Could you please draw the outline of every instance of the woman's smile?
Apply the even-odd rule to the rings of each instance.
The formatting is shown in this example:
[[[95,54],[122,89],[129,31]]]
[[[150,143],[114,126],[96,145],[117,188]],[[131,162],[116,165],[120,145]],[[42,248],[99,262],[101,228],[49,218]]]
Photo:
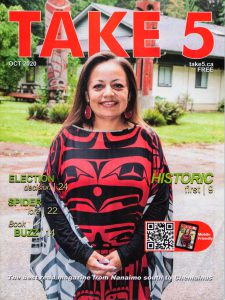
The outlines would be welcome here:
[[[114,107],[119,103],[116,101],[102,101],[104,102],[100,102],[100,106],[101,105],[106,108],[110,108]]]

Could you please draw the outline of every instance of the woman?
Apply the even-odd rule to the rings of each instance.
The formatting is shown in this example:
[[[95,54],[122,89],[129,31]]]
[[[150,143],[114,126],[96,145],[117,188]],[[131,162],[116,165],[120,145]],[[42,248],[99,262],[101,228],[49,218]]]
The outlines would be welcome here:
[[[191,240],[191,235],[190,233],[191,231],[188,227],[182,235],[180,239],[182,246],[183,246],[187,248],[190,246]]]
[[[153,172],[156,176],[162,172],[169,172],[162,151],[159,139],[151,129],[147,128],[138,113],[137,102],[137,88],[132,66],[123,58],[119,58],[108,52],[96,54],[88,59],[84,66],[80,75],[73,107],[60,132],[52,144],[46,168],[46,174],[55,177],[55,185],[50,184],[51,190],[43,191],[41,195],[46,219],[54,235],[55,244],[48,247],[55,250],[55,256],[67,257],[78,264],[73,266],[74,270],[87,276],[81,279],[78,284],[74,283],[73,292],[67,285],[58,287],[56,282],[45,283],[45,289],[49,299],[56,295],[56,299],[99,299],[103,300],[112,299],[158,299],[162,290],[166,287],[166,282],[149,280],[154,274],[171,275],[172,269],[172,260],[161,253],[154,254],[144,252],[144,220],[163,220],[169,216],[171,201],[171,187],[167,184],[152,183],[151,179]],[[43,251],[32,257],[33,271],[36,275],[39,263],[45,260],[52,266],[58,263],[57,258],[51,265],[50,260],[43,259]],[[70,274],[68,270],[73,268],[67,267],[64,274]],[[48,268],[46,262],[45,269],[45,275]],[[110,277],[117,275],[116,279]]]

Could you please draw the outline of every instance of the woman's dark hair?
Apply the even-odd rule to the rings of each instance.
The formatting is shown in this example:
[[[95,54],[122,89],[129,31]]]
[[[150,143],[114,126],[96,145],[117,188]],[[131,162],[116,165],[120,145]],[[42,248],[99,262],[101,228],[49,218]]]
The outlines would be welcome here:
[[[138,124],[142,124],[143,121],[139,114],[138,109],[138,102],[137,100],[138,96],[136,79],[134,73],[133,69],[130,63],[124,58],[118,57],[110,52],[101,52],[95,54],[87,59],[82,69],[78,82],[76,90],[74,102],[71,110],[68,116],[63,125],[64,128],[73,124],[80,125],[84,123],[88,124],[93,126],[93,118],[89,120],[85,120],[84,112],[87,104],[86,99],[85,93],[87,89],[88,82],[92,71],[98,64],[112,60],[118,63],[123,69],[127,77],[128,82],[129,94],[130,98],[128,104],[127,110],[132,111],[132,118],[128,121]]]

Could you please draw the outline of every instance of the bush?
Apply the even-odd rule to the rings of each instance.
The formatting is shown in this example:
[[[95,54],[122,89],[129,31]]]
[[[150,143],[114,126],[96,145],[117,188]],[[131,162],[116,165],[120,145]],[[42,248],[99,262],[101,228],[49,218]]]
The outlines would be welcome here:
[[[67,117],[69,112],[69,108],[68,104],[56,104],[50,109],[49,114],[49,118],[51,122],[56,123],[61,123],[65,121],[66,117]]]
[[[67,71],[68,77],[68,84],[67,97],[66,101],[69,103],[73,103],[74,99],[75,91],[77,86],[79,69],[80,65],[80,60],[81,59],[72,57],[72,55],[69,55],[68,62],[68,73]]]
[[[161,126],[166,125],[166,121],[163,116],[159,111],[148,109],[149,110],[145,110],[143,114],[143,118],[146,123],[152,126]]]
[[[1,96],[0,94],[0,101],[15,101],[15,99],[13,97],[9,96]]]
[[[36,103],[34,104],[29,107],[28,108],[29,118],[41,120],[47,119],[48,114],[48,110],[46,106],[47,105],[42,104],[38,104]]]
[[[49,90],[45,87],[46,88],[42,88],[38,90],[38,93],[37,93],[40,98],[39,102],[43,104],[47,104],[49,100]]]
[[[182,107],[184,111],[193,111],[193,100],[188,93],[185,93],[178,96],[178,104]]]
[[[166,121],[167,124],[177,124],[177,120],[184,114],[184,112],[180,105],[176,103],[172,103],[164,100],[165,101],[157,101],[155,104],[155,109],[159,111],[163,116]]]
[[[166,100],[166,98],[164,97],[159,96],[155,96],[155,101],[159,101]]]
[[[224,112],[224,100],[221,100],[218,104],[218,108],[216,109],[220,112]]]

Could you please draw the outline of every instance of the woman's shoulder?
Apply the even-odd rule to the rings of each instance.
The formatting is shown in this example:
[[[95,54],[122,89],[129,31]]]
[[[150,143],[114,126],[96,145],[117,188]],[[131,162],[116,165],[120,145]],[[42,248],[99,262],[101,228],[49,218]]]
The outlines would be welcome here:
[[[57,133],[53,139],[51,145],[51,147],[57,145],[58,145],[58,146],[63,144],[70,134],[72,134],[73,129],[74,130],[72,125],[69,126],[63,127],[62,127]]]
[[[161,141],[158,135],[155,131],[155,130],[150,127],[149,126],[144,124],[145,125],[140,126],[141,128],[141,134],[143,139],[145,140],[147,149],[149,149],[150,152],[154,152],[161,157],[163,157],[163,150]]]
[[[146,124],[141,124],[136,126],[142,130],[140,130],[141,134],[144,139],[147,139],[147,141],[151,141],[151,143],[153,142],[157,142],[157,145],[160,141],[160,139],[158,135],[155,131],[155,130],[151,128],[151,127]]]

